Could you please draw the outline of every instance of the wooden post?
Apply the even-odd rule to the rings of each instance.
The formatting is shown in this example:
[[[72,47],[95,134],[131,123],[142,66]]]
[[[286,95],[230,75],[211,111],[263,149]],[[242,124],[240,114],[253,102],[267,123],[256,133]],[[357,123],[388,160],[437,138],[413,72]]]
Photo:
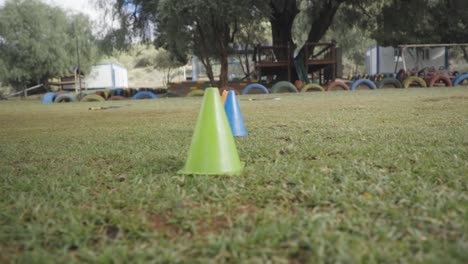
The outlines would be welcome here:
[[[287,54],[288,62],[287,60],[288,66],[288,81],[291,82],[291,66],[292,68],[291,62],[291,58],[290,45],[288,42],[287,49]]]

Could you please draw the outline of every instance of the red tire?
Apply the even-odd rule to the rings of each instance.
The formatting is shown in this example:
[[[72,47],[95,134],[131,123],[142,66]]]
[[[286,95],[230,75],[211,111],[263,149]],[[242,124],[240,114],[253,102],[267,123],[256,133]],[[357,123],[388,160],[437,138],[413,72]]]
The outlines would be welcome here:
[[[441,75],[436,75],[430,79],[428,83],[428,87],[434,87],[435,84],[442,81],[445,85],[447,87],[451,87],[452,85],[452,81],[447,76]]]
[[[346,91],[349,91],[350,89],[348,85],[343,82],[337,81],[335,81],[328,84],[327,87],[326,91],[332,91],[336,89],[334,88],[338,88],[337,87],[342,89]]]

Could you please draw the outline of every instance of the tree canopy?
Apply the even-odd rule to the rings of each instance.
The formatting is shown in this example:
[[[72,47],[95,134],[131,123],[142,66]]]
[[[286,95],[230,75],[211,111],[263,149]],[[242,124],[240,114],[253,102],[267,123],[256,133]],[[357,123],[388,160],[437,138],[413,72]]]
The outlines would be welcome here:
[[[53,75],[69,73],[73,67],[78,65],[77,60],[77,53],[79,51],[81,70],[87,70],[97,57],[97,50],[91,30],[91,24],[88,18],[82,15],[70,15],[58,8],[49,6],[37,0],[16,0],[7,2],[0,10],[0,80],[11,85],[18,90],[26,86],[44,82],[49,76]]]
[[[115,8],[125,22],[124,28],[131,25],[147,33],[148,22],[154,25],[156,44],[168,50],[180,60],[187,59],[187,55],[196,54],[202,61],[211,80],[214,78],[210,59],[215,58],[221,63],[221,86],[227,82],[227,57],[231,44],[235,42],[237,35],[246,25],[259,24],[266,20],[270,22],[272,45],[288,45],[296,47],[292,37],[310,42],[320,42],[335,20],[343,24],[342,29],[356,32],[360,31],[385,46],[412,43],[459,43],[468,42],[467,31],[467,0],[417,0],[413,1],[399,0],[255,0],[222,1],[218,0],[117,0]],[[304,35],[294,33],[294,28],[299,25]],[[299,23],[293,22],[301,10],[301,18]],[[281,59],[294,54],[275,54]],[[358,36],[354,36],[353,41],[359,41]],[[345,46],[352,47],[352,43],[345,43]],[[356,48],[355,55],[361,50]],[[309,23],[301,26],[300,23]],[[337,16],[338,11],[341,15]]]

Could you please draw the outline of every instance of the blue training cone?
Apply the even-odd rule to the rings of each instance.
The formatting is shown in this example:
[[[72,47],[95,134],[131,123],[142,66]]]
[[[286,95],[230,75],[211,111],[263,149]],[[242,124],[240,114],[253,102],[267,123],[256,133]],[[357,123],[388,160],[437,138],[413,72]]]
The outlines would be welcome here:
[[[228,93],[224,106],[225,110],[231,129],[233,136],[241,137],[243,136],[247,136],[247,132],[245,128],[242,113],[241,114],[239,103],[236,96],[235,91],[231,90]]]

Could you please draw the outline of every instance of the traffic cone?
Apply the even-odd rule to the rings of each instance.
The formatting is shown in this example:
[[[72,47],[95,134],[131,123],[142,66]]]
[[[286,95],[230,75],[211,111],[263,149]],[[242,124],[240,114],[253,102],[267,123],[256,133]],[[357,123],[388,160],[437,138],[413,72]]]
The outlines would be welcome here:
[[[178,172],[180,174],[208,175],[239,175],[243,168],[244,164],[240,161],[233,136],[224,110],[218,88],[206,88],[202,105],[192,139],[191,146],[189,151],[187,160],[183,169]]]
[[[239,102],[238,101],[235,93],[236,92],[231,90],[228,93],[226,101],[224,105],[225,111],[231,128],[232,134],[232,135],[236,137],[240,137],[247,136],[247,133],[248,134],[244,125],[244,122],[242,114],[240,110]]]
[[[223,90],[222,95],[222,100],[224,106],[228,93],[228,91],[227,90]]]

